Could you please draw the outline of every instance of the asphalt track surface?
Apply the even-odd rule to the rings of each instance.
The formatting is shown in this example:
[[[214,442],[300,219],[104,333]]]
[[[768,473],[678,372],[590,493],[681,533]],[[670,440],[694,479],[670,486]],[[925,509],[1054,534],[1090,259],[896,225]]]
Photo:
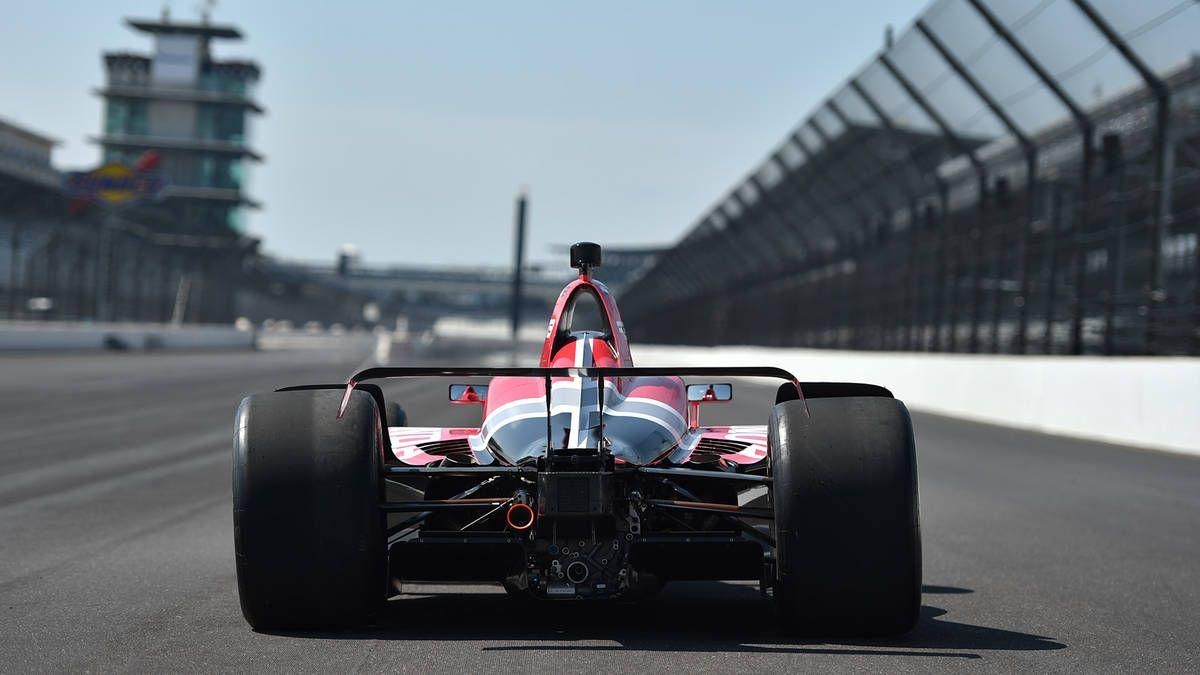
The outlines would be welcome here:
[[[889,672],[961,669],[1197,672],[1200,660],[1200,460],[1028,433],[916,414],[926,584],[921,622],[908,637],[871,641],[795,640],[775,633],[768,607],[753,586],[717,583],[678,584],[644,605],[514,603],[496,586],[414,586],[390,605],[379,625],[351,633],[259,634],[246,627],[238,607],[233,560],[230,496],[230,444],[234,409],[243,394],[295,383],[341,380],[366,354],[348,350],[263,353],[23,356],[0,356],[0,669],[7,671],[466,671],[495,670],[698,671],[864,670]],[[444,386],[405,382],[388,390],[403,399],[413,424],[463,424],[472,411],[444,404]],[[760,422],[768,412],[749,387],[719,415],[736,422]]]

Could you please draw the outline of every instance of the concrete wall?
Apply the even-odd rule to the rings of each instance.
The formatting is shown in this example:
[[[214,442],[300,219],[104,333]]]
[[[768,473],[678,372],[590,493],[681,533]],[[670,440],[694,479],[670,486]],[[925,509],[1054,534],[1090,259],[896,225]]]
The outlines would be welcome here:
[[[239,330],[233,326],[211,325],[195,325],[173,326],[163,324],[0,322],[0,351],[98,350],[109,349],[142,350],[165,349],[252,349],[255,345],[255,333],[250,330]]]
[[[969,355],[727,347],[703,348],[635,345],[633,353],[636,366],[701,365],[767,365],[785,368],[804,381],[855,381],[884,385],[911,408],[987,422],[1103,441],[1200,455],[1200,358],[1068,357]]]

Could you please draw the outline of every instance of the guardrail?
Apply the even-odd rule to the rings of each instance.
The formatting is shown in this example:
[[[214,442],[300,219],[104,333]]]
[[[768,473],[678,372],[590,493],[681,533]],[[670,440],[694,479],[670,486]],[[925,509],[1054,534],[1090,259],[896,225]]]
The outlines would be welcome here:
[[[769,365],[785,368],[803,380],[855,381],[885,385],[911,408],[973,420],[1119,444],[1200,455],[1200,357],[1089,357],[1011,356],[735,347],[640,346],[634,348],[633,356],[637,366],[696,365]]]

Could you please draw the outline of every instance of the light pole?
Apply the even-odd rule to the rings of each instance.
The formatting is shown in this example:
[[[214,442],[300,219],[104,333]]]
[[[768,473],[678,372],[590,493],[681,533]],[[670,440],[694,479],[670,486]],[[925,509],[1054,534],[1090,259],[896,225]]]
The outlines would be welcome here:
[[[514,346],[517,341],[521,315],[525,236],[527,205],[527,190],[523,188],[519,194],[516,201],[514,227],[515,247],[512,288],[511,311],[511,333]]]

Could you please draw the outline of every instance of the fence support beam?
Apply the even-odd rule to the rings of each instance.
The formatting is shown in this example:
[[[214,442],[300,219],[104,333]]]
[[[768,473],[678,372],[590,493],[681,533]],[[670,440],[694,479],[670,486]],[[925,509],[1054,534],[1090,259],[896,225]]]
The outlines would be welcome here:
[[[807,208],[826,224],[829,234],[841,243],[839,226],[838,221],[831,216],[822,206],[818,198],[811,194],[811,184],[807,186],[801,184],[804,177],[802,173],[803,166],[791,169],[778,151],[772,154],[771,159],[784,171],[785,175],[774,187],[773,191],[785,191],[802,201]]]
[[[773,269],[778,269],[786,266],[786,253],[775,243],[757,226],[761,223],[760,219],[754,217],[759,203],[750,203],[741,193],[741,188],[732,191],[729,197],[737,203],[740,212],[736,219],[731,219],[728,228],[735,237],[739,235],[758,251],[756,264],[744,271],[752,274],[761,270],[768,265]],[[760,203],[763,197],[759,195]]]
[[[892,135],[899,138],[900,134],[894,122],[877,101],[856,78],[851,78],[848,84],[878,119],[883,127]],[[945,225],[945,217],[948,210],[948,184],[936,171],[930,171],[926,175],[934,180],[939,196],[939,206],[943,223],[938,229],[944,241]],[[922,214],[918,213],[916,200],[910,207],[909,249],[910,267],[915,270],[917,229],[922,221]],[[919,322],[915,315],[921,313],[914,310],[914,306],[918,304],[914,298],[917,294],[915,274],[910,274],[907,287],[910,298],[908,302],[910,316],[914,316],[914,322]],[[941,301],[939,296],[933,303],[933,314],[932,321],[935,326],[940,326],[940,317]],[[908,145],[908,156],[910,164],[919,170],[920,158],[915,148]],[[924,326],[921,326],[920,345],[922,350],[927,349]],[[908,339],[909,347],[916,342],[910,332]],[[939,284],[941,276],[939,271],[938,278]]]
[[[869,226],[873,215],[852,198],[854,191],[853,186],[846,188],[833,180],[829,173],[819,170],[818,164],[826,163],[819,159],[828,153],[819,153],[810,147],[798,130],[792,134],[792,139],[798,149],[805,157],[810,174],[814,174],[830,187],[834,199],[848,205],[858,216],[862,224],[850,246],[842,246],[860,262],[864,240],[868,237]],[[851,287],[844,283],[840,285],[843,295],[841,299],[845,312],[845,321],[847,326],[851,327],[851,334],[848,344],[842,340],[843,334],[839,329],[836,346],[840,348],[859,346],[860,336],[856,326],[862,312],[856,312],[850,300]],[[856,279],[860,277],[862,265],[858,264],[855,270]]]
[[[979,194],[979,210],[980,228],[986,216],[987,168],[978,157],[973,148],[960,138],[936,109],[930,104],[916,87],[895,65],[885,54],[880,54],[879,61],[905,91],[936,125],[946,140],[956,152],[967,157],[976,175]],[[951,325],[949,349],[954,352],[956,344],[958,287],[955,279],[953,294],[954,302],[951,307]],[[974,308],[969,348],[974,352],[977,348],[978,308]],[[974,273],[978,278],[980,260],[976,260]]]
[[[763,208],[769,217],[773,219],[775,226],[774,230],[781,239],[780,243],[799,249],[802,253],[789,259],[793,261],[806,258],[813,248],[811,240],[801,227],[790,227],[787,221],[788,213],[786,207],[780,203],[778,197],[772,188],[766,187],[758,176],[752,174],[747,180],[759,195]]]
[[[881,193],[872,189],[874,185],[869,177],[864,177],[857,167],[852,167],[853,177],[859,184],[868,189],[864,190],[855,189],[855,192],[864,192],[875,202],[876,206],[890,224],[893,207]],[[833,137],[820,125],[815,116],[811,116],[808,121],[806,126],[814,131],[820,138],[825,147],[830,147],[834,141]],[[826,107],[829,108],[829,102],[826,102]]]
[[[868,219],[866,235],[859,245],[855,255],[855,280],[860,290],[867,274],[874,275],[878,270],[871,270],[866,261],[867,253],[874,248],[877,252],[882,242],[877,231],[877,227],[890,228],[894,209],[870,177],[864,176],[857,166],[848,166],[847,172],[858,185],[852,188],[852,194],[862,194],[873,201],[880,217]],[[879,335],[878,348],[886,349],[892,348],[888,338],[889,327],[887,302],[883,302],[877,311],[864,311],[863,306],[867,304],[868,297],[878,303],[879,297],[872,289],[865,292],[857,291],[851,301],[855,305],[854,312],[857,318],[873,316]],[[830,148],[835,140],[819,123],[815,115],[808,119],[807,126],[820,137],[824,147]],[[855,346],[861,349],[865,346],[859,336],[855,334]],[[881,226],[877,221],[882,220]],[[826,102],[827,109],[830,102]]]
[[[817,158],[821,155],[809,146],[798,130],[792,134],[791,138],[800,152],[805,157],[806,165],[809,169],[809,173],[813,174],[829,187],[834,197],[846,197],[851,193],[830,178],[829,174],[818,169],[818,164],[824,164]],[[852,210],[864,221],[870,221],[871,213],[865,210],[856,202],[846,199]],[[861,237],[866,234],[860,230],[857,234]]]
[[[1154,200],[1150,235],[1151,245],[1148,274],[1149,286],[1146,290],[1147,313],[1145,325],[1144,347],[1147,354],[1154,354],[1154,326],[1157,304],[1162,301],[1163,286],[1161,256],[1164,240],[1169,233],[1171,215],[1170,210],[1170,188],[1173,178],[1173,162],[1169,161],[1170,116],[1170,91],[1166,84],[1130,46],[1127,42],[1087,0],[1072,0],[1079,9],[1122,57],[1139,75],[1148,89],[1153,92],[1156,102],[1156,119],[1153,145],[1154,149]]]
[[[909,214],[909,225],[905,236],[906,257],[905,270],[901,293],[900,311],[902,328],[898,347],[903,350],[911,349],[913,327],[915,323],[912,311],[912,291],[915,238],[914,228],[918,218],[918,207],[919,197],[909,183],[907,172],[904,179],[898,182],[899,190],[903,195]],[[826,102],[826,106],[847,129],[856,126],[837,102],[831,98]],[[890,209],[885,227],[889,228],[888,236],[889,241],[894,233],[894,211]],[[885,121],[880,117],[881,124],[890,132],[894,131],[889,120]],[[888,171],[888,167],[882,167],[880,174]]]
[[[997,118],[1020,145],[1026,161],[1026,220],[1018,234],[1016,249],[1018,256],[1021,301],[1018,305],[1018,325],[1014,339],[1014,352],[1025,353],[1029,297],[1028,247],[1026,241],[1036,216],[1037,168],[1037,146],[983,85],[949,49],[923,19],[919,19],[915,26],[951,68]],[[997,334],[994,338],[994,346],[999,352],[999,338]],[[997,290],[996,302],[1001,298]]]
[[[1094,149],[1093,144],[1094,126],[1090,118],[1049,72],[981,0],[967,0],[993,30],[1066,108],[1074,120],[1081,135],[1082,149],[1079,201],[1074,225],[1075,235],[1075,294],[1073,310],[1070,351],[1074,354],[1082,353],[1082,327],[1083,321],[1085,268],[1082,236],[1087,220]],[[1055,275],[1054,264],[1051,260],[1050,274]],[[1048,317],[1046,332],[1051,331],[1052,327]],[[1051,296],[1048,301],[1052,306],[1055,300]]]

